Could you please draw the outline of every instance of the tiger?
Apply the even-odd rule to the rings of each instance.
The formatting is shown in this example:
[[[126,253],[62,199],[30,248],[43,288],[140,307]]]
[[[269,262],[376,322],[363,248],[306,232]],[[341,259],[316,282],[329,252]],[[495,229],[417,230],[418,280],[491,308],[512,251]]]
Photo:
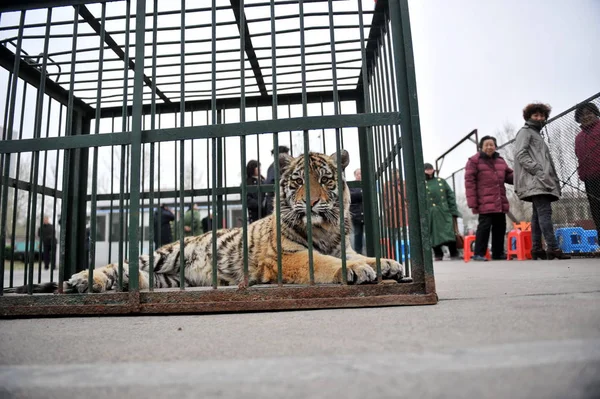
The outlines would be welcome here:
[[[304,154],[295,158],[287,154],[282,154],[279,160],[281,177],[279,181],[280,205],[282,283],[287,284],[311,284],[307,230],[306,183],[308,179],[312,230],[314,284],[343,283],[342,268],[342,236],[340,230],[340,216],[344,222],[346,265],[346,279],[349,284],[361,284],[377,282],[376,259],[356,253],[351,246],[350,193],[344,177],[338,182],[337,154],[328,155],[320,153],[308,152],[308,177],[304,172]],[[243,262],[243,231],[241,227],[217,230],[214,236],[217,249],[217,280],[220,285],[249,285],[278,283],[277,218],[274,213],[247,225],[248,278],[245,282]],[[149,272],[154,272],[153,284],[154,288],[189,287],[209,286],[213,284],[212,249],[213,232],[207,232],[198,236],[186,237],[184,241],[183,262],[179,241],[158,248],[154,253],[154,263],[151,269],[149,255],[139,256],[139,289],[148,289],[150,283]],[[64,283],[64,292],[97,293],[118,289],[118,264],[110,264],[93,270],[92,287],[88,286],[88,269],[77,273]],[[401,280],[405,275],[404,265],[394,260],[381,258],[380,263],[383,278]],[[122,289],[127,290],[129,280],[128,263],[124,262],[122,282]],[[342,171],[349,163],[349,153],[343,149],[340,155]],[[339,183],[343,188],[343,217],[340,211],[338,191]],[[183,263],[185,280],[180,282],[180,269]]]

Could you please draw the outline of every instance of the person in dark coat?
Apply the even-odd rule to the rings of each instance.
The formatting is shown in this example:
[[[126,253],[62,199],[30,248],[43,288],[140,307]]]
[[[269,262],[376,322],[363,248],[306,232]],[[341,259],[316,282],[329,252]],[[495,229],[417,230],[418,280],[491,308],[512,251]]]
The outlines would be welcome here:
[[[248,215],[249,219],[248,224],[258,220],[266,215],[265,202],[264,194],[259,192],[247,192],[247,201]],[[260,175],[260,164],[255,160],[250,160],[247,164],[247,177],[246,182],[247,186],[265,184],[265,178]]]
[[[426,182],[427,203],[429,212],[430,237],[436,261],[441,261],[443,258],[443,246],[447,246],[452,260],[460,259],[459,258],[456,242],[457,224],[457,218],[461,216],[457,207],[454,193],[446,181],[446,180],[435,177],[435,170],[431,163],[426,163],[424,167]]]
[[[600,130],[600,109],[592,102],[578,105],[574,117],[576,122],[580,124],[582,131],[576,136],[575,143],[575,152],[578,159],[578,169],[579,177],[584,183],[594,223],[600,238]]]
[[[51,263],[54,270],[56,267],[55,263],[56,245],[57,243],[55,234],[55,230],[54,226],[50,222],[49,216],[44,216],[42,226],[38,230],[38,237],[40,237],[42,242],[44,269],[47,270],[50,268]]]
[[[203,233],[208,233],[206,232],[212,231],[212,213],[209,212],[209,214],[201,220],[202,227]]]
[[[351,201],[350,210],[353,227],[354,241],[354,250],[361,255],[363,248],[364,220],[363,199],[362,190],[359,186],[355,188],[350,188]],[[354,171],[355,180],[361,182],[361,170],[358,169]]]
[[[479,222],[476,234],[476,239],[473,260],[480,261],[487,261],[486,255],[488,242],[491,228],[492,238],[492,259],[498,260],[505,259],[504,248],[504,240],[506,229],[506,214],[509,210],[509,204],[504,183],[513,184],[513,171],[496,150],[497,146],[496,138],[490,136],[484,136],[480,141],[479,145],[480,151],[469,159],[466,165],[465,178],[465,187],[468,206],[474,214],[479,214]]]
[[[551,203],[560,199],[561,189],[555,166],[549,149],[540,133],[551,111],[550,105],[535,103],[526,106],[523,111],[523,116],[526,122],[517,134],[515,142],[515,154],[514,177],[515,191],[520,200],[532,202],[532,217],[531,221],[532,237],[532,259],[539,259],[569,259],[571,256],[566,255],[559,249],[552,222],[552,208]],[[547,247],[545,252],[542,247],[542,233]]]
[[[175,215],[165,204],[161,204],[160,208],[156,209],[154,216],[154,238],[155,248],[159,248],[166,244],[173,242],[173,237],[170,223],[175,220]],[[160,236],[159,233],[159,226],[160,228]]]
[[[274,193],[267,193],[265,196],[265,216],[273,213],[274,207],[273,201]],[[275,179],[274,162],[268,167],[267,174],[265,181],[265,184],[275,184]],[[290,149],[286,146],[278,146],[279,155],[284,154],[289,154]],[[270,152],[274,157],[274,149]],[[275,188],[277,191],[278,187],[276,184]]]

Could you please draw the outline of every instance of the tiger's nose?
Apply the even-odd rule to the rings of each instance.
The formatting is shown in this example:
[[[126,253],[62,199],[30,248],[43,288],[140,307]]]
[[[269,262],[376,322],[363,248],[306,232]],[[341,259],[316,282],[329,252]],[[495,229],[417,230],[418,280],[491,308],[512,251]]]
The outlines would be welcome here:
[[[311,207],[313,207],[319,202],[319,198],[314,198],[316,199],[311,199]]]

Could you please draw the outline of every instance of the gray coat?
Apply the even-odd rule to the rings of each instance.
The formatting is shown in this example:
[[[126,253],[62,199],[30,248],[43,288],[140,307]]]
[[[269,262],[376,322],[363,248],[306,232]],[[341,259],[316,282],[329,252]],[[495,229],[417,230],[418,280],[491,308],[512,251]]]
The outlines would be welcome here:
[[[521,200],[530,201],[532,196],[541,195],[547,195],[551,196],[551,201],[555,201],[559,199],[561,194],[560,184],[552,158],[548,147],[540,134],[540,128],[527,121],[517,134],[515,144],[514,186],[516,194]]]

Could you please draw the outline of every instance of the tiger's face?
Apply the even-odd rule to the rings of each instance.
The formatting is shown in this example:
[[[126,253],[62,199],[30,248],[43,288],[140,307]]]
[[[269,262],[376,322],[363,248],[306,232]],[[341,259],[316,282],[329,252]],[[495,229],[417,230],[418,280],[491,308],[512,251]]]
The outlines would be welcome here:
[[[340,183],[338,179],[337,154],[329,155],[314,153],[309,153],[309,174],[305,177],[304,155],[295,158],[279,159],[283,170],[280,181],[281,217],[284,224],[307,226],[307,190],[310,185],[310,193],[308,194],[312,225],[323,227],[330,224],[338,226],[340,217],[338,185],[343,184],[344,209],[348,212],[349,203],[349,191],[343,177]],[[342,149],[342,169],[348,165],[348,152]]]

